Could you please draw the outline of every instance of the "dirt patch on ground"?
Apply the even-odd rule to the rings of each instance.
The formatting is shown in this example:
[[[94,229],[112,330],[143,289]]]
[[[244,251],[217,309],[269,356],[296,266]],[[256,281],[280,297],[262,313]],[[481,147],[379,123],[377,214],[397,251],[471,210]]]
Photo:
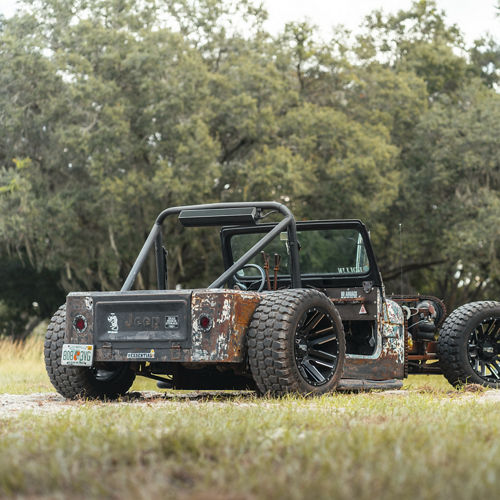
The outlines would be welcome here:
[[[130,393],[126,396],[116,401],[104,402],[91,402],[91,404],[102,405],[145,405],[159,407],[169,405],[174,401],[178,402],[185,401],[233,402],[239,405],[249,404],[241,401],[246,398],[253,399],[254,393],[246,391],[234,391],[230,392],[220,391],[191,391],[184,393],[144,391]],[[86,400],[69,401],[56,393],[35,393],[30,395],[7,394],[0,394],[0,418],[12,418],[26,411],[38,414],[45,414],[71,410],[90,403]],[[478,403],[500,402],[500,390],[486,390],[477,392],[469,391],[454,392],[449,399],[450,402],[465,402],[472,398]],[[381,397],[406,397],[419,390],[390,390],[392,391],[375,392],[374,395]],[[448,396],[446,393],[435,396]]]
[[[14,417],[25,411],[31,411],[37,414],[65,411],[90,404],[99,405],[153,405],[158,406],[167,405],[173,401],[225,401],[239,399],[243,397],[254,398],[254,393],[249,391],[191,391],[184,393],[174,392],[176,393],[149,391],[131,392],[118,400],[110,401],[89,401],[84,399],[71,401],[56,393],[35,393],[27,395],[11,394],[0,394],[0,418]]]

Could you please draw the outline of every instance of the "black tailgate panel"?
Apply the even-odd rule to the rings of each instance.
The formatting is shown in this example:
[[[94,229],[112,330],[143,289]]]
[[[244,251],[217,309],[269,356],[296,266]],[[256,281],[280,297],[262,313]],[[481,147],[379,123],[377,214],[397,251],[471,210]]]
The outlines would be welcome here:
[[[120,344],[124,346],[138,343],[144,347],[150,344],[159,347],[162,343],[166,348],[173,342],[177,345],[186,348],[190,347],[191,341],[190,294],[176,294],[148,296],[131,295],[127,296],[121,295],[100,297],[95,300],[95,336],[96,344],[110,343],[114,345]]]

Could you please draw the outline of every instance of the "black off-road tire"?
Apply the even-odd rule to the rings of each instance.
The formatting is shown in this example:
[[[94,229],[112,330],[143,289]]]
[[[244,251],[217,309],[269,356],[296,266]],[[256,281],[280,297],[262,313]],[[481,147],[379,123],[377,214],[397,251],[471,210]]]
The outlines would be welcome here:
[[[132,385],[136,374],[126,364],[110,363],[105,366],[93,368],[70,366],[61,365],[62,346],[64,342],[66,315],[66,306],[62,305],[53,316],[47,329],[44,346],[44,354],[47,373],[53,385],[60,394],[68,399],[87,398],[93,399],[97,398],[101,399],[106,398],[113,399],[125,394]]]
[[[439,363],[444,375],[451,384],[455,386],[474,383],[493,388],[500,388],[500,302],[488,301],[482,301],[466,304],[458,308],[450,314],[442,326],[438,340],[438,353]]]
[[[260,393],[281,396],[291,392],[306,395],[317,395],[334,391],[342,375],[345,356],[345,338],[341,318],[333,303],[321,292],[311,289],[296,289],[292,290],[266,293],[253,315],[247,335],[249,363],[254,380]],[[324,318],[320,319],[316,327],[310,327],[323,314]],[[328,369],[327,364],[333,366]]]

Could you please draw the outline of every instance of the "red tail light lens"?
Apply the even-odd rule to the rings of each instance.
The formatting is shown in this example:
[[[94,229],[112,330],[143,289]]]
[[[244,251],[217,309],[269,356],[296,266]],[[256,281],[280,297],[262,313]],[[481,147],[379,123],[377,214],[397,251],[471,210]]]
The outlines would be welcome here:
[[[211,320],[207,315],[201,315],[199,319],[199,323],[200,327],[204,330],[207,330],[211,328],[212,321]]]
[[[77,315],[74,319],[73,324],[76,330],[80,333],[84,332],[86,330],[87,326],[87,321],[85,317],[81,315]]]

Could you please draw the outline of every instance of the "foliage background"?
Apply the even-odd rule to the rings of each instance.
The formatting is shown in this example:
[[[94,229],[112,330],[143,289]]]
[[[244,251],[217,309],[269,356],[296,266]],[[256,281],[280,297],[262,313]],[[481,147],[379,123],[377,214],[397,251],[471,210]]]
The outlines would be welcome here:
[[[216,201],[278,200],[287,203],[299,218],[360,218],[368,223],[388,292],[426,292],[443,297],[450,308],[471,300],[500,297],[500,157],[497,150],[500,133],[500,47],[496,39],[484,38],[467,47],[458,26],[450,25],[432,0],[416,0],[410,9],[386,16],[374,11],[357,34],[339,28],[331,40],[321,41],[307,23],[289,24],[274,38],[262,28],[267,13],[253,1],[179,0],[37,0],[24,2],[18,16],[0,20],[0,332],[20,336],[54,311],[70,289],[119,289],[158,212],[167,206]],[[206,234],[194,239],[172,226],[168,240],[170,285],[201,286],[218,274],[220,263],[217,234]],[[155,286],[152,265],[138,276],[138,288]]]

